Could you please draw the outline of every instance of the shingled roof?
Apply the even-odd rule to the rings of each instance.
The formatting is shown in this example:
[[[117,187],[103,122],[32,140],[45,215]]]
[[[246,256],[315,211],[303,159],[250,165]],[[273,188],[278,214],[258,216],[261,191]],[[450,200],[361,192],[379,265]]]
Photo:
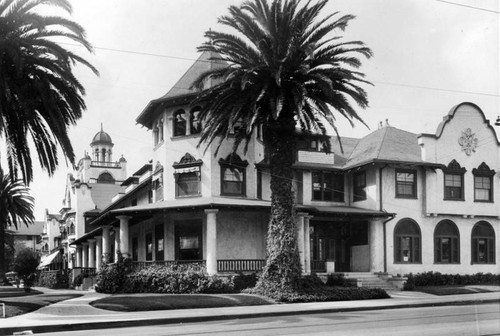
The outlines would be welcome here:
[[[352,168],[374,162],[392,162],[419,163],[424,164],[421,158],[421,154],[417,139],[417,135],[391,126],[386,126],[371,133],[360,140],[350,155],[344,167],[346,169]]]

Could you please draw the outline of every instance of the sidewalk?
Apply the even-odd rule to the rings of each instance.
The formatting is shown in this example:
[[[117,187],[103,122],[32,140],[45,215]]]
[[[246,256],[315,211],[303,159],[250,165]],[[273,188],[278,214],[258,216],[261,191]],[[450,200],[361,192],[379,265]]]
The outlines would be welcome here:
[[[310,303],[281,304],[257,306],[195,309],[137,312],[113,312],[92,307],[88,303],[109,295],[92,292],[78,292],[85,294],[80,297],[56,303],[27,314],[0,320],[0,335],[6,335],[17,332],[30,330],[34,333],[108,328],[195,322],[257,317],[334,312],[388,309],[447,305],[468,304],[491,302],[500,302],[500,292],[439,296],[418,292],[389,292],[392,298],[388,299],[349,301]],[[36,288],[46,293],[52,292],[45,288]],[[61,294],[60,290],[52,290]]]

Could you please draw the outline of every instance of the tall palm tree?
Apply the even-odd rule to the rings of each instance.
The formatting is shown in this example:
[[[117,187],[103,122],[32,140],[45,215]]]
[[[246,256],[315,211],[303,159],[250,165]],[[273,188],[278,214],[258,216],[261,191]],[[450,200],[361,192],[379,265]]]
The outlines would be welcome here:
[[[0,281],[8,267],[5,263],[5,252],[4,248],[5,238],[5,230],[10,226],[14,226],[17,230],[21,222],[24,222],[27,226],[33,224],[34,220],[34,216],[33,212],[34,208],[34,201],[33,197],[29,195],[29,190],[21,180],[13,181],[9,175],[4,173],[0,167]]]
[[[76,123],[86,106],[83,98],[85,89],[72,73],[74,65],[81,64],[98,74],[97,70],[83,58],[62,47],[60,41],[66,40],[84,46],[89,52],[93,49],[86,39],[84,30],[79,24],[60,16],[44,15],[40,12],[49,13],[50,6],[71,14],[71,6],[68,0],[0,0],[0,137],[5,139],[8,165],[11,176],[16,179],[19,169],[26,184],[32,181],[32,160],[29,143],[31,139],[41,165],[52,176],[59,162],[57,151],[59,146],[64,156],[73,164],[75,160],[74,152],[67,133],[69,126]]]
[[[329,139],[326,132],[328,124],[337,132],[335,117],[340,114],[351,122],[362,121],[352,104],[365,109],[368,103],[366,93],[359,85],[365,83],[364,75],[356,70],[361,64],[359,56],[370,58],[373,52],[360,41],[343,42],[338,34],[354,16],[335,13],[320,16],[328,0],[309,1],[304,4],[299,0],[274,0],[269,4],[264,0],[245,1],[241,6],[230,6],[228,15],[219,18],[219,23],[234,33],[211,31],[205,32],[207,40],[197,50],[211,52],[213,62],[220,62],[220,66],[201,75],[192,86],[202,90],[209,79],[215,84],[201,92],[194,103],[203,105],[200,117],[205,125],[200,142],[208,145],[217,140],[220,145],[236,125],[244,125],[234,137],[234,150],[241,144],[245,144],[245,150],[255,129],[262,127],[266,154],[270,164],[271,184],[271,213],[267,239],[267,259],[258,287],[266,294],[275,296],[282,291],[295,290],[301,272],[294,226],[294,197],[292,189],[292,165],[294,161],[298,133],[315,134],[321,140]]]

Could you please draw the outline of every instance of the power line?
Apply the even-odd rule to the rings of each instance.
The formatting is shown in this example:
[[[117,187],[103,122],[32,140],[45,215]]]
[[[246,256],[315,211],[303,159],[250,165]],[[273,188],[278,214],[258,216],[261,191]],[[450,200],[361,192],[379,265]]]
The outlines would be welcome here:
[[[493,13],[500,14],[500,12],[498,11],[488,9],[484,8],[467,5],[457,3],[449,1],[441,0],[435,0],[435,1],[452,5],[468,8],[478,10],[489,12]]]
[[[373,81],[371,82],[386,85],[397,86],[414,88],[430,90],[455,93],[468,94],[481,95],[495,97],[500,97],[500,95],[498,94],[487,93],[477,92],[467,91],[448,89],[432,87],[422,86],[409,84],[399,83],[395,83],[379,81]]]

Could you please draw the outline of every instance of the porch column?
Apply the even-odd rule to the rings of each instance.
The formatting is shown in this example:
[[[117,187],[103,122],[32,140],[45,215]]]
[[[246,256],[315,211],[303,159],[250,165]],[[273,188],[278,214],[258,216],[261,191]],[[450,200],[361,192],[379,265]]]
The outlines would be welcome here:
[[[82,246],[80,245],[79,244],[76,248],[76,259],[75,264],[76,262],[76,267],[82,267]]]
[[[369,222],[369,232],[370,260],[370,272],[382,272],[384,268],[384,264],[383,257],[384,256],[383,249],[383,219],[376,219]]]
[[[88,264],[88,245],[89,243],[87,242],[83,242],[82,245],[83,255],[82,260],[83,258],[83,267],[85,268],[89,267]]]
[[[117,220],[118,218],[120,222],[119,237],[120,235],[120,244],[119,249],[122,254],[123,258],[130,258],[131,256],[129,250],[129,222],[130,216],[117,216]]]
[[[310,219],[314,216],[305,216],[304,219],[304,262],[305,266],[304,271],[307,275],[311,273],[311,261],[310,234]]]
[[[307,213],[299,212],[297,214],[296,226],[297,234],[297,245],[298,249],[301,268],[302,272],[304,273],[306,272],[305,267],[305,227],[304,229],[305,223],[305,218],[307,215]]]
[[[102,264],[102,257],[103,259],[102,252],[102,246],[103,248],[102,241],[102,236],[96,236],[96,269],[98,270],[101,268]]]
[[[116,263],[118,260],[119,253],[121,252],[120,249],[120,235],[118,227],[113,229],[114,232],[115,244],[114,243],[115,249],[114,253],[115,251],[114,262]]]
[[[89,267],[91,268],[95,268],[96,266],[96,257],[95,250],[96,244],[95,246],[96,240],[97,239],[90,239],[88,240],[89,244]]]
[[[207,217],[206,242],[207,246],[206,249],[207,253],[206,258],[206,264],[207,272],[210,276],[217,273],[217,261],[216,248],[217,242],[216,237],[217,221],[216,216],[219,210],[217,209],[206,209],[205,212]]]
[[[110,252],[110,246],[111,248],[110,241],[110,230],[111,226],[103,226],[102,229],[102,247],[103,263],[106,264],[109,262]]]

